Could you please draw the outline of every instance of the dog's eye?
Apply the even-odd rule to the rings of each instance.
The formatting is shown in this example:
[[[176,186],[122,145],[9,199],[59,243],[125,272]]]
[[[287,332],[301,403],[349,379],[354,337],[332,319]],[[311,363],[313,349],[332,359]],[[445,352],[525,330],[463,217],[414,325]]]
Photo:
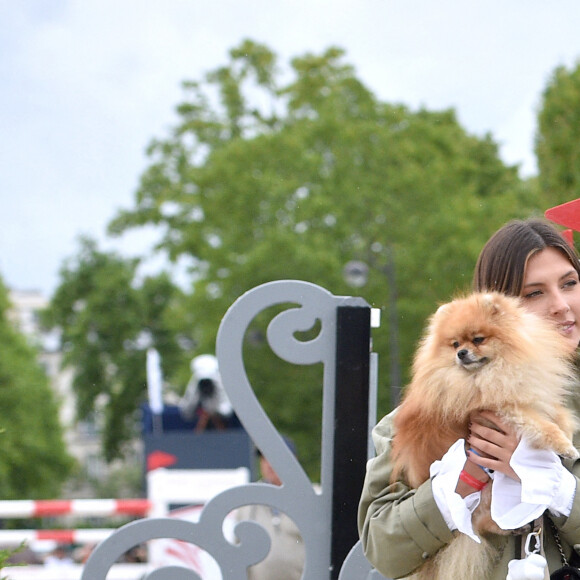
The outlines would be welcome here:
[[[454,341],[452,344],[453,348],[456,349],[460,346],[460,343],[458,341]]]
[[[485,339],[485,337],[475,337],[472,339],[472,343],[475,345],[479,345],[483,343]]]

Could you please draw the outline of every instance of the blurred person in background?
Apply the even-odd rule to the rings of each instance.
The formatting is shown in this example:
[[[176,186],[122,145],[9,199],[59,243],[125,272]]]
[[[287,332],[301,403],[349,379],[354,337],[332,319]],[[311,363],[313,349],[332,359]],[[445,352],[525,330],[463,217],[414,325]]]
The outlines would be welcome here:
[[[241,521],[252,521],[258,523],[265,529],[271,540],[270,551],[264,560],[255,565],[248,568],[248,580],[301,580],[305,557],[305,550],[302,537],[298,528],[290,517],[276,508],[265,505],[257,505],[253,504],[241,507],[236,513],[236,520]],[[261,482],[279,486],[282,482],[268,460],[258,451],[258,458],[261,476]],[[286,443],[295,455],[296,453],[295,445],[290,439],[285,437]]]
[[[184,394],[179,404],[179,410],[183,419],[189,421],[197,419],[195,432],[203,432],[210,426],[220,430],[225,429],[234,413],[233,408],[224,389],[219,371],[217,358],[212,355],[200,355],[192,359],[191,364],[192,375],[189,381]]]

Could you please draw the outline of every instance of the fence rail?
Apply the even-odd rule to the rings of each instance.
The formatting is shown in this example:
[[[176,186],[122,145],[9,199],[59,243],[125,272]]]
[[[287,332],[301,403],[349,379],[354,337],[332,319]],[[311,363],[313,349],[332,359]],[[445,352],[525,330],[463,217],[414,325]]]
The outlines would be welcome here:
[[[17,546],[24,542],[28,543],[39,541],[52,541],[62,544],[96,544],[104,540],[114,533],[118,528],[96,528],[92,529],[75,529],[31,530],[27,529],[13,530],[0,530],[0,545],[5,546]]]
[[[78,499],[76,500],[12,500],[0,501],[0,518],[37,518],[55,516],[72,515],[81,517],[86,516],[106,517],[117,515],[147,516],[152,509],[153,503],[146,499]]]

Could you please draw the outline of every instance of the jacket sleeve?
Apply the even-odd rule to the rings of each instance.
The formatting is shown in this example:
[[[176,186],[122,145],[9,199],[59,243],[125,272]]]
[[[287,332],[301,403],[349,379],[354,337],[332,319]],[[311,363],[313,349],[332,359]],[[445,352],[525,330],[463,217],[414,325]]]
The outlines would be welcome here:
[[[557,517],[551,516],[552,521],[555,523],[565,544],[565,548],[574,548],[580,555],[580,460],[563,459],[563,464],[576,478],[576,489],[571,512],[568,517],[563,516]],[[580,432],[576,431],[573,441],[575,447],[580,450]],[[576,416],[580,415],[576,407]],[[578,400],[574,402],[578,405]]]
[[[358,511],[358,526],[364,553],[371,564],[383,575],[393,578],[401,578],[411,573],[451,540],[453,536],[436,505],[429,480],[414,491],[401,482],[389,483],[392,468],[390,458],[393,412],[381,420],[373,430],[373,438],[378,455],[368,462],[366,475]]]

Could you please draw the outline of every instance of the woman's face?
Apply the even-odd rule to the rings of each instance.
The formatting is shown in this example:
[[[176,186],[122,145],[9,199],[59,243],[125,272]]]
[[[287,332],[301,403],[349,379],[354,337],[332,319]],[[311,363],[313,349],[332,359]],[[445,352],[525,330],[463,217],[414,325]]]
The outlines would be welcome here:
[[[580,341],[580,287],[578,274],[565,255],[556,248],[549,247],[534,254],[528,261],[524,277],[521,295],[527,309],[546,318],[555,322],[559,331],[569,340],[571,350],[577,349]]]

